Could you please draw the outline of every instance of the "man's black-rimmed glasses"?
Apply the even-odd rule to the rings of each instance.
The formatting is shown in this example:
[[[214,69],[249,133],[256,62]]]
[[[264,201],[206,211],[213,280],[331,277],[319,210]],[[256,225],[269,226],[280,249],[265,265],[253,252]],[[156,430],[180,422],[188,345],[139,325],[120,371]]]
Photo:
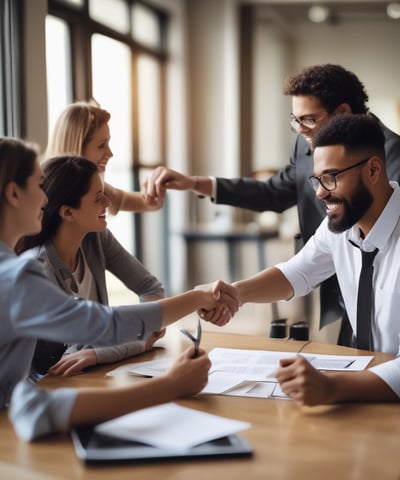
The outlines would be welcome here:
[[[353,169],[362,165],[366,163],[370,160],[371,156],[355,164],[335,172],[325,173],[319,176],[310,176],[309,179],[315,191],[317,191],[320,185],[327,191],[332,191],[336,189],[337,185],[336,177],[341,174],[349,170]]]

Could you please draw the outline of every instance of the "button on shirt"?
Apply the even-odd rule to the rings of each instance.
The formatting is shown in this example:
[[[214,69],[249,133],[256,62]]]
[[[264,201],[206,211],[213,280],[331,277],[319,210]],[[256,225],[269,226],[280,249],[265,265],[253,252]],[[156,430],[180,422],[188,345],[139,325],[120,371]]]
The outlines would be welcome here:
[[[362,239],[358,225],[340,234],[330,232],[328,225],[328,218],[324,219],[320,226],[301,251],[287,262],[277,265],[293,287],[295,297],[306,295],[315,288],[324,280],[336,273],[352,328],[356,333],[356,320],[358,281],[361,268],[361,255],[359,250],[352,245],[351,241],[365,251],[372,251],[376,248],[380,249],[374,260],[372,333],[375,350],[399,355],[400,351],[400,323],[399,319],[400,305],[400,188],[396,182],[390,182],[393,192],[383,211],[366,237]],[[394,368],[396,373],[389,378],[399,378],[396,392],[400,393],[400,380],[397,364],[395,360],[387,364],[389,368]],[[385,371],[385,367],[380,367],[379,372]]]

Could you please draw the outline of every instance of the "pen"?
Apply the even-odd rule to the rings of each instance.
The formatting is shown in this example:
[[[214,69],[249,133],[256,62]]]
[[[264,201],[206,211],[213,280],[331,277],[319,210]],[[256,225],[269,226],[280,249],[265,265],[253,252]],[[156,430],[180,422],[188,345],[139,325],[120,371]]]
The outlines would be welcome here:
[[[309,341],[307,341],[303,344],[301,346],[297,351],[296,354],[296,356],[301,356],[300,354],[303,350],[305,347],[311,343],[310,339]]]
[[[180,329],[182,333],[194,343],[195,351],[193,357],[194,358],[198,357],[198,352],[201,339],[202,331],[202,329],[200,319],[198,319],[197,330],[197,337],[194,337],[188,330],[184,329]]]

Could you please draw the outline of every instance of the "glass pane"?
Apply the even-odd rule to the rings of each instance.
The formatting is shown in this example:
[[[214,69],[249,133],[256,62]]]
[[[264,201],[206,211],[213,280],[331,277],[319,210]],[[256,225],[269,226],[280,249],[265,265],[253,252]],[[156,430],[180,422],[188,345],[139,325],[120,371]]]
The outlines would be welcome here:
[[[111,139],[110,147],[114,155],[108,165],[105,176],[105,180],[112,185],[123,190],[132,190],[132,184],[131,168],[132,162],[132,147],[131,86],[132,82],[131,73],[131,60],[130,49],[125,44],[96,33],[92,38],[92,60],[93,96],[100,105],[112,115],[109,123]],[[132,252],[133,234],[132,215],[126,212],[120,212],[117,216],[108,218],[110,228],[118,239],[128,250]]]
[[[135,40],[150,47],[159,48],[161,42],[160,27],[158,17],[156,13],[150,9],[140,4],[134,4],[132,7],[132,35]]]
[[[72,74],[70,44],[70,34],[68,26],[66,22],[58,18],[48,15],[46,18],[46,52],[47,86],[48,114],[48,124],[49,132],[51,132],[57,118],[60,113],[68,104],[72,102]]]
[[[127,3],[125,0],[89,0],[89,15],[95,20],[122,33],[129,33],[130,29],[129,20],[129,11]]]
[[[160,84],[161,66],[156,60],[146,55],[140,55],[138,59],[138,115],[140,120],[139,127],[139,159],[141,163],[152,165],[161,163],[161,113]]]

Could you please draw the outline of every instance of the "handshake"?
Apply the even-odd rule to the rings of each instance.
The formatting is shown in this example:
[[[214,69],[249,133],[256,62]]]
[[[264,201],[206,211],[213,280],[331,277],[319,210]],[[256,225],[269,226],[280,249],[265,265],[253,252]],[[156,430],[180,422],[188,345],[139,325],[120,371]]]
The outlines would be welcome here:
[[[211,284],[202,285],[195,287],[194,291],[203,292],[206,294],[206,300],[201,308],[197,310],[198,315],[204,320],[219,326],[223,326],[228,323],[238,310],[242,304],[238,290],[235,286],[219,280]]]

